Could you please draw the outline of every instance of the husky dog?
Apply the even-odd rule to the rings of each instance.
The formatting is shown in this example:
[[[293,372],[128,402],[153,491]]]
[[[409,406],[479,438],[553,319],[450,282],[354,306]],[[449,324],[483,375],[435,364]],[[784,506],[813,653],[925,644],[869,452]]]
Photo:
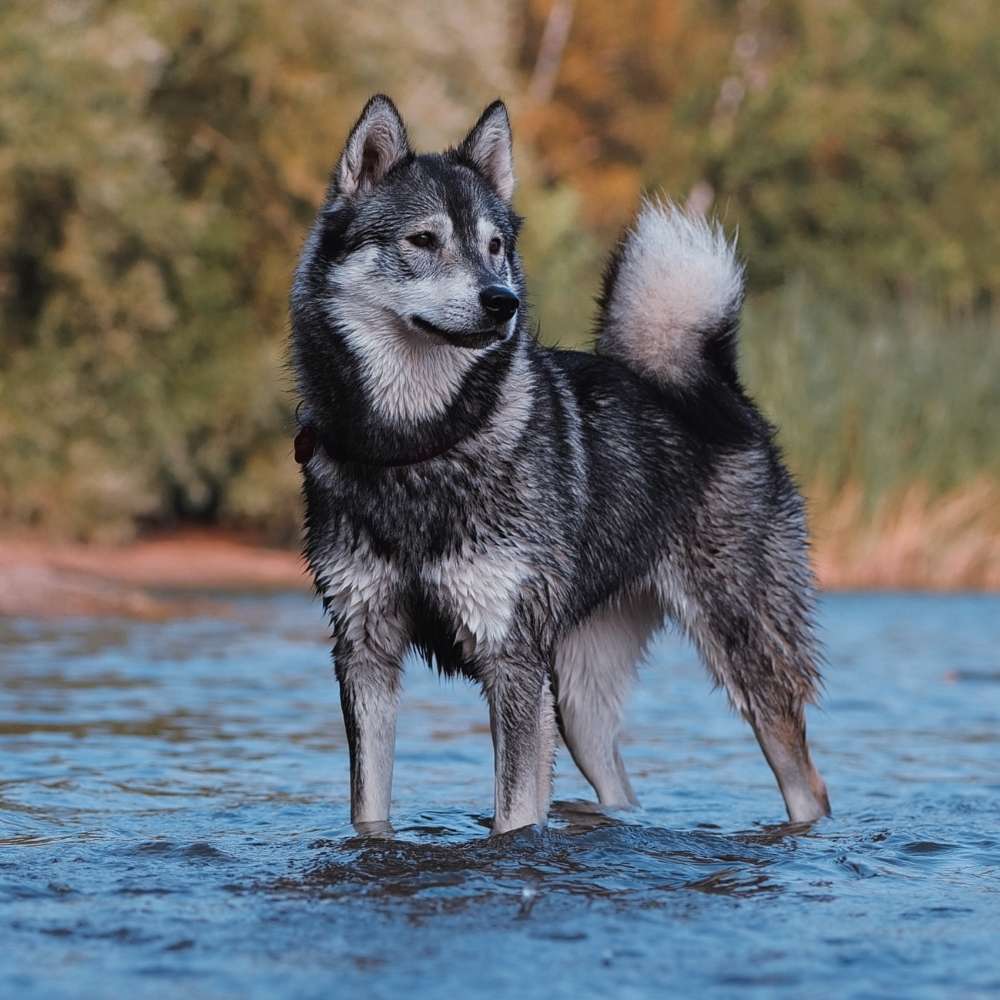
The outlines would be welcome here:
[[[813,821],[830,811],[825,786],[809,757],[803,709],[815,697],[819,676],[811,622],[813,595],[803,504],[774,444],[774,431],[740,387],[735,338],[743,295],[743,269],[719,227],[666,203],[647,203],[609,262],[599,307],[596,354],[542,348],[527,330],[508,113],[500,101],[489,106],[461,144],[441,154],[415,155],[393,102],[380,95],[370,99],[347,141],[299,261],[291,297],[293,365],[301,398],[296,457],[304,467],[307,559],[333,627],[335,666],[349,746],[352,820],[362,830],[388,823],[401,662],[411,647],[444,672],[478,680],[488,701],[495,754],[495,833],[546,822],[557,728],[603,806],[627,806],[637,802],[617,748],[623,704],[649,638],[670,618],[690,636],[713,677],[751,726],[777,779],[791,821]]]

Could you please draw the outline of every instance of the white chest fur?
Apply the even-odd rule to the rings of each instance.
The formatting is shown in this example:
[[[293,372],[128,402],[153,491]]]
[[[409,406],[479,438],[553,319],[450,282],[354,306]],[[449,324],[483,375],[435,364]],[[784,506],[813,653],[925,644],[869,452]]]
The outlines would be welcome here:
[[[467,656],[500,648],[508,635],[520,591],[530,574],[525,558],[510,550],[497,547],[458,555],[424,565],[419,572],[420,581],[434,603],[445,613],[455,629],[455,638]],[[388,651],[396,647],[400,636],[409,634],[415,624],[403,618],[403,592],[405,584],[397,567],[390,561],[378,557],[364,544],[349,550],[341,550],[323,564],[324,593],[332,612],[341,619],[351,641],[378,645]]]
[[[480,552],[468,552],[425,566],[421,574],[422,580],[435,594],[441,606],[450,613],[457,627],[456,639],[460,642],[466,655],[497,648],[503,644],[511,625],[519,592],[528,576],[528,566],[517,553],[497,547]]]
[[[343,548],[332,554],[322,565],[323,592],[332,614],[343,622],[347,637],[352,643],[372,647],[390,655],[400,655],[405,641],[405,629],[396,609],[399,603],[399,575],[392,563],[374,554],[367,545],[362,543],[351,549]]]

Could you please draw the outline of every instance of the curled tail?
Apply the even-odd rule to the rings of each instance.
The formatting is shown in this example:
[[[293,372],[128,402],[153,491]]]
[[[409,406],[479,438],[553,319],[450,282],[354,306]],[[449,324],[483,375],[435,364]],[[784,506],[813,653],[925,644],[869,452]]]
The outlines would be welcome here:
[[[736,255],[735,240],[729,241],[718,223],[682,209],[669,201],[646,201],[632,228],[626,231],[605,272],[598,327],[597,352],[619,360],[640,373],[662,383],[688,387],[711,374],[736,383],[736,337],[744,294],[744,270]]]

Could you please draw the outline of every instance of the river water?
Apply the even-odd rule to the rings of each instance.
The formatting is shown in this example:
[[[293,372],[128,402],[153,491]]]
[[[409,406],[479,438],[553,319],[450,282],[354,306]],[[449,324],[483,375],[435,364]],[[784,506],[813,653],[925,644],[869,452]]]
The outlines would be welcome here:
[[[7,620],[0,632],[0,996],[28,1000],[69,997],[518,997],[988,997],[1000,993],[1000,596],[837,595],[824,598],[821,615],[829,662],[825,703],[810,719],[815,759],[829,785],[835,816],[806,831],[784,828],[780,797],[749,731],[710,687],[689,646],[669,634],[656,644],[633,697],[624,752],[643,809],[605,817],[586,810],[587,787],[561,752],[550,828],[485,840],[491,806],[491,751],[485,708],[473,686],[444,682],[418,663],[409,664],[398,739],[393,839],[358,838],[349,826],[345,742],[319,606],[298,594],[233,599],[231,616],[158,622]]]

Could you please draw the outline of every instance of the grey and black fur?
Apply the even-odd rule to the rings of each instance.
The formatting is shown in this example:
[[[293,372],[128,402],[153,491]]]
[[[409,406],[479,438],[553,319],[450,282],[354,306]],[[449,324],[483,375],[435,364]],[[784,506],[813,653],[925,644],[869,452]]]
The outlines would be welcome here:
[[[736,368],[735,341],[743,290],[742,269],[719,227],[666,204],[647,204],[609,263],[600,307],[596,354],[542,348],[527,331],[508,116],[502,102],[490,105],[462,144],[439,155],[415,155],[393,102],[379,95],[369,102],[351,133],[301,257],[292,291],[293,359],[301,401],[300,450],[307,507],[306,554],[334,630],[334,656],[350,750],[352,819],[361,828],[388,822],[401,662],[412,647],[444,672],[478,680],[488,700],[495,753],[495,832],[546,821],[556,728],[603,805],[625,806],[636,802],[617,747],[625,696],[650,636],[671,618],[692,638],[712,675],[752,727],[777,780],[792,821],[812,821],[828,812],[827,790],[809,758],[803,709],[817,694],[817,654],[811,623],[813,593],[802,501],[780,458],[771,427],[744,393]]]

